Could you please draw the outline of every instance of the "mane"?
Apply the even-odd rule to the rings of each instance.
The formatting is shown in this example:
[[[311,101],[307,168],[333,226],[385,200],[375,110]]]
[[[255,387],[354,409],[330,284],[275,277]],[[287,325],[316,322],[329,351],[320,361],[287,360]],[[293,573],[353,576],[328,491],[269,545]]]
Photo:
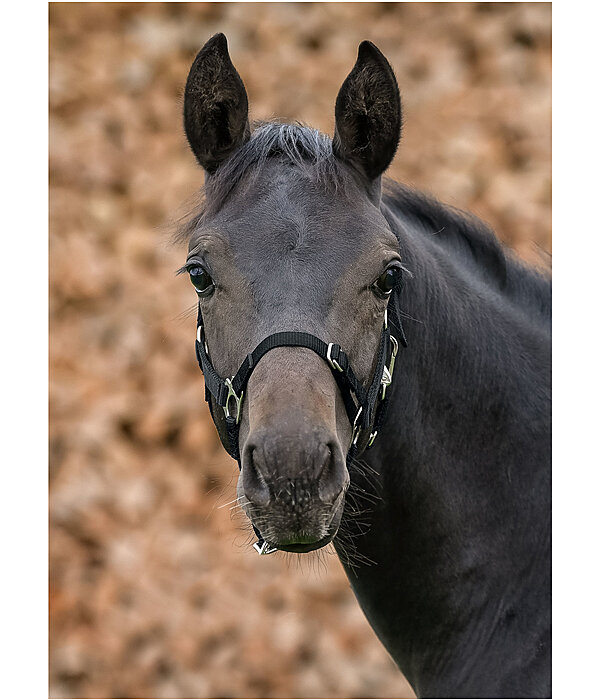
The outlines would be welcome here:
[[[176,233],[176,240],[187,240],[204,219],[215,214],[224,204],[228,197],[245,175],[251,173],[254,178],[258,177],[262,169],[269,159],[277,158],[288,163],[298,169],[302,175],[330,189],[333,193],[350,189],[353,185],[352,179],[348,176],[347,168],[334,157],[331,138],[317,130],[299,123],[254,122],[250,139],[224,162],[214,174],[207,176],[205,184],[200,193],[200,202],[192,213],[180,224]]]
[[[483,282],[496,288],[507,296],[539,313],[544,318],[549,317],[551,312],[550,290],[551,284],[549,270],[533,268],[517,258],[516,254],[499,240],[493,230],[483,221],[472,214],[442,203],[430,195],[391,180],[385,179],[383,202],[395,217],[420,233],[473,274],[477,275]]]

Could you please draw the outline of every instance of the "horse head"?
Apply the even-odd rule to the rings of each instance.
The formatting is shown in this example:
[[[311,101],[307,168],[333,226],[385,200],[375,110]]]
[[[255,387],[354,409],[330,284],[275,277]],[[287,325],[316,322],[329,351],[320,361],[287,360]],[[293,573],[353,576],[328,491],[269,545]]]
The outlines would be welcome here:
[[[400,138],[401,114],[399,93],[392,69],[377,48],[369,42],[361,43],[356,64],[342,85],[335,106],[335,135],[333,139],[300,125],[269,123],[250,129],[247,93],[230,59],[224,34],[209,40],[196,57],[187,80],[184,102],[184,127],[191,149],[206,173],[204,205],[190,228],[189,252],[185,266],[199,297],[198,349],[208,384],[208,365],[217,378],[233,378],[245,359],[249,369],[243,391],[214,378],[217,390],[207,395],[221,440],[240,461],[239,498],[247,514],[266,542],[280,549],[304,553],[331,542],[340,525],[349,478],[347,458],[352,448],[360,453],[372,436],[374,412],[366,418],[360,407],[360,390],[345,387],[338,374],[342,357],[361,387],[377,385],[369,400],[374,405],[389,351],[381,336],[387,323],[386,308],[401,273],[399,243],[380,211],[381,176],[393,158]],[[307,342],[275,345],[255,361],[248,355],[266,339],[284,333],[323,340],[321,351]],[[229,392],[221,405],[216,398],[221,390]]]

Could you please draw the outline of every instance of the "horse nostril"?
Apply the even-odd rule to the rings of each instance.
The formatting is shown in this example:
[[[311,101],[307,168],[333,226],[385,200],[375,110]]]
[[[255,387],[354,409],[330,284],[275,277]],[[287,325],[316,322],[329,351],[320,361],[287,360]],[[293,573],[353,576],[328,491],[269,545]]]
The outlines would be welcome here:
[[[322,445],[319,452],[322,460],[322,465],[318,474],[318,492],[320,500],[326,504],[333,504],[345,487],[347,482],[346,475],[345,462],[342,457],[340,451],[336,449],[335,445],[329,444]]]
[[[329,437],[312,435],[306,436],[279,436],[275,439],[266,439],[260,435],[253,436],[245,445],[240,482],[241,488],[250,505],[257,507],[290,508],[299,511],[334,505],[346,486],[349,478],[341,448],[335,441],[328,440]]]
[[[241,476],[244,494],[249,501],[254,505],[263,507],[268,505],[270,501],[270,492],[266,481],[260,469],[260,456],[256,448],[251,448],[243,465]]]

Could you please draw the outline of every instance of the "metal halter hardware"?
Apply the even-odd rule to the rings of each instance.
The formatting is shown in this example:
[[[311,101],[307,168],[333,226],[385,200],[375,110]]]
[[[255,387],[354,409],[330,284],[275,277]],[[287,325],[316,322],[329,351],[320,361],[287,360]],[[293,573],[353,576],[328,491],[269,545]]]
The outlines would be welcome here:
[[[241,470],[241,458],[239,450],[239,425],[245,389],[252,372],[262,357],[272,349],[279,347],[302,347],[312,350],[328,363],[342,396],[352,428],[351,444],[346,460],[349,465],[359,450],[360,436],[364,430],[370,430],[369,437],[362,449],[371,448],[383,423],[388,402],[386,392],[392,381],[396,356],[400,345],[388,328],[388,313],[386,308],[378,350],[376,366],[370,385],[365,388],[356,377],[351,367],[347,356],[338,344],[325,342],[313,335],[298,331],[287,331],[275,333],[264,339],[246,358],[235,375],[223,379],[215,370],[209,357],[208,347],[204,336],[201,311],[199,303],[196,342],[196,355],[205,380],[205,397],[215,424],[214,403],[222,407],[227,438],[219,431],[220,438],[227,452],[236,460]],[[253,547],[261,556],[278,550],[264,539],[253,524],[257,540]],[[393,322],[400,333],[400,341],[405,348],[407,344],[396,306],[392,305]],[[396,290],[401,290],[401,283]],[[389,354],[389,366],[387,360]]]
[[[332,359],[331,355],[334,344],[329,342],[326,358],[329,364],[333,369],[338,371],[343,372],[343,368],[339,365],[335,359]]]
[[[238,396],[233,388],[232,381],[234,377],[224,379],[225,383],[229,389],[224,406],[223,406],[226,419],[232,416],[229,409],[230,400],[233,399],[235,402],[235,406],[234,413],[236,426],[239,422],[244,392],[242,391],[239,396]]]
[[[387,387],[391,385],[392,382],[396,356],[399,348],[398,342],[394,336],[390,334],[390,340],[392,344],[392,351],[390,359],[389,367],[384,367],[384,372],[382,378],[382,388],[381,399],[384,400],[385,398]]]
[[[259,555],[267,555],[278,551],[277,547],[270,544],[265,540],[261,538],[253,544],[253,547]]]
[[[353,427],[352,438],[351,443],[352,447],[356,448],[361,431],[361,427],[358,423],[360,417],[362,413],[362,406],[360,406],[357,412],[353,423]]]
[[[203,327],[202,325],[198,325],[197,330],[197,334],[196,338],[199,343],[203,342],[205,351],[207,356],[209,355],[208,347],[206,341],[207,340],[202,341],[202,335]]]

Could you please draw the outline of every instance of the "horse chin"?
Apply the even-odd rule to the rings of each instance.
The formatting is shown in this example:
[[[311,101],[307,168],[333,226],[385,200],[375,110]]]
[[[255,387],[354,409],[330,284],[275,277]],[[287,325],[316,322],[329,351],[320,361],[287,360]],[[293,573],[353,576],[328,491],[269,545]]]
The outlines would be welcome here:
[[[325,534],[320,537],[299,536],[288,534],[285,535],[275,530],[266,530],[265,535],[266,541],[281,551],[301,554],[311,552],[324,547],[330,543],[336,535],[340,526],[343,510],[344,501],[343,494],[338,499]]]

